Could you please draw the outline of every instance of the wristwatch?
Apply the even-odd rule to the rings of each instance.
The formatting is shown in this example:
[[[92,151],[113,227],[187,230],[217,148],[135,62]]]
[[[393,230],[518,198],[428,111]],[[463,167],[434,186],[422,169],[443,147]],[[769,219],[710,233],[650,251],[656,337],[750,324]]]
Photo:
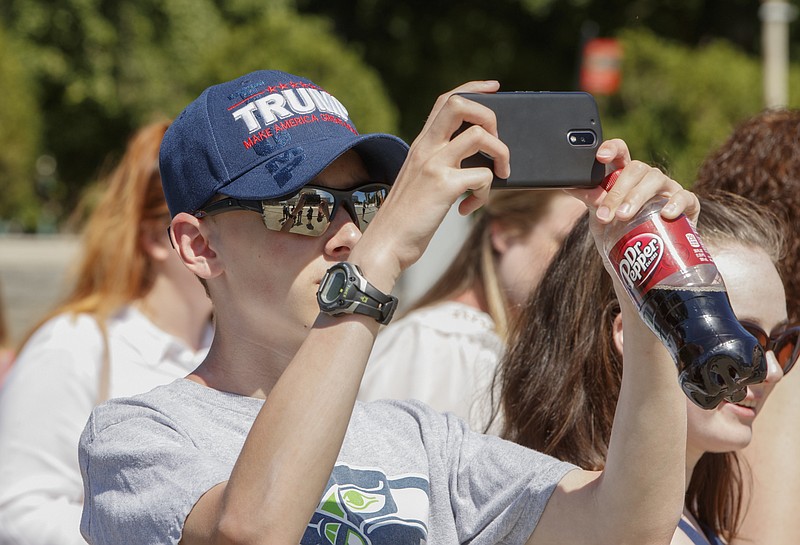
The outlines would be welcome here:
[[[387,324],[391,320],[399,299],[391,295],[384,294],[368,282],[357,265],[346,262],[339,262],[328,269],[320,284],[317,294],[317,299],[320,309],[324,313],[334,316],[357,313],[373,317],[381,324]]]

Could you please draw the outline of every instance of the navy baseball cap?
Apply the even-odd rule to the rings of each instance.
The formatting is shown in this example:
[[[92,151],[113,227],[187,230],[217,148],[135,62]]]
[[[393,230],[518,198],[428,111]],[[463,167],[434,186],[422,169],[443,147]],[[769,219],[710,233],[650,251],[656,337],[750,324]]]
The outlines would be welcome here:
[[[166,132],[161,145],[159,159],[162,184],[171,215],[196,211],[218,193],[241,199],[265,200],[293,194],[307,184],[344,152],[353,149],[358,152],[365,164],[372,181],[393,183],[407,154],[408,145],[399,138],[386,134],[359,134],[341,102],[307,79],[280,71],[262,70],[210,87],[184,109]]]

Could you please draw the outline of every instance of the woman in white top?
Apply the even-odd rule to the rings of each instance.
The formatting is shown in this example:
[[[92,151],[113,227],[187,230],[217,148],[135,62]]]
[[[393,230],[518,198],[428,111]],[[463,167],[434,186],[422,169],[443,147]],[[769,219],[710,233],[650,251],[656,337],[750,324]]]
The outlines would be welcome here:
[[[559,190],[505,190],[493,192],[487,205],[482,208],[466,240],[451,264],[439,279],[401,319],[397,319],[378,334],[359,392],[359,399],[366,401],[385,398],[422,400],[439,411],[450,411],[467,420],[473,429],[484,432],[490,413],[489,385],[505,346],[510,325],[574,223],[586,209],[582,202]]]
[[[0,392],[0,544],[32,545],[85,543],[79,532],[83,488],[77,460],[77,442],[93,406],[107,398],[139,393],[189,374],[205,356],[212,337],[211,305],[199,281],[185,269],[170,246],[167,231],[169,218],[158,171],[158,151],[168,122],[156,122],[141,129],[133,136],[119,165],[108,175],[107,188],[91,215],[83,235],[82,258],[76,270],[75,283],[68,297],[42,320],[24,342]]]

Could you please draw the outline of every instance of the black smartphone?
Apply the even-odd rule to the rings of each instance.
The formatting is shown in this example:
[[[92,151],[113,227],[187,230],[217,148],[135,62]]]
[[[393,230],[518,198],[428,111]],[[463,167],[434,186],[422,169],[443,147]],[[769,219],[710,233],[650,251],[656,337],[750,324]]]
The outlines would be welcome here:
[[[496,113],[499,138],[508,146],[510,153],[511,175],[508,179],[494,178],[491,188],[568,188],[595,187],[600,184],[605,174],[605,166],[596,161],[595,154],[602,140],[602,131],[597,105],[592,95],[584,92],[539,92],[500,92],[491,94],[473,93],[460,93],[464,97],[482,104],[492,109]],[[480,153],[463,160],[462,167],[493,167],[492,158]],[[466,124],[455,133],[454,137],[470,125]]]

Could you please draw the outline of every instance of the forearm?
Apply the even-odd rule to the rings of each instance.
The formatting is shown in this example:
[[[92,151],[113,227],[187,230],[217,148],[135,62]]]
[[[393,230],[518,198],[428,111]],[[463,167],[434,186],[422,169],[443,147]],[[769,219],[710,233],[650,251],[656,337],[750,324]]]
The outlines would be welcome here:
[[[233,536],[237,542],[298,543],[320,500],[332,471],[345,436],[363,374],[379,325],[374,319],[360,315],[332,316],[320,314],[302,345],[271,391],[250,432],[222,497],[219,525],[223,536]],[[368,238],[360,251],[354,250],[349,259],[362,267],[369,280],[383,291],[391,291],[399,270],[389,261],[373,258],[379,252],[370,250]]]
[[[219,525],[220,539],[243,543],[298,543],[306,526],[319,502],[332,470],[346,432],[360,382],[378,324],[359,317],[335,318],[320,316],[306,341],[269,395],[250,432],[222,497]]]
[[[597,505],[602,506],[605,515],[599,519],[606,521],[605,535],[613,536],[614,532],[620,532],[610,543],[669,543],[682,509],[685,483],[686,399],[678,385],[676,369],[671,357],[663,345],[639,319],[629,301],[622,303],[625,336],[623,378],[605,468],[596,488]]]

